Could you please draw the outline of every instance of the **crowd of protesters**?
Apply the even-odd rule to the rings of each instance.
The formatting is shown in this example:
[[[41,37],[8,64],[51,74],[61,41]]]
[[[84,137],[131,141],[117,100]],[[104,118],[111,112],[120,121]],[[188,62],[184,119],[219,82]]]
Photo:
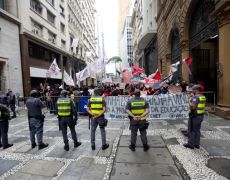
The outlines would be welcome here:
[[[101,94],[103,97],[110,96],[119,96],[123,95],[130,96],[134,96],[135,92],[135,89],[140,89],[142,97],[149,95],[155,95],[172,93],[172,88],[178,87],[176,91],[181,92],[185,92],[189,91],[190,87],[195,84],[199,84],[201,87],[201,91],[204,91],[204,83],[200,82],[189,84],[184,81],[178,81],[176,82],[155,84],[154,86],[143,84],[127,84],[122,89],[119,84],[99,84],[97,87],[101,90]],[[42,100],[46,102],[47,107],[50,112],[56,114],[57,110],[56,104],[58,97],[60,97],[61,90],[64,89],[68,91],[68,96],[72,98],[75,102],[76,110],[79,110],[80,97],[84,96],[88,97],[94,95],[94,90],[95,86],[70,87],[68,86],[62,87],[64,86],[59,84],[49,85],[50,84],[43,85],[41,82],[39,86],[35,89],[38,90],[40,96]],[[13,113],[12,117],[16,117],[15,106],[16,101],[16,97],[12,90],[8,90],[5,96],[3,101],[6,106],[11,109]]]
[[[156,84],[152,87],[151,85],[139,84],[126,84],[124,88],[121,88],[119,84],[101,84],[97,86],[101,90],[101,94],[103,97],[110,96],[122,96],[120,95],[133,96],[135,93],[135,89],[140,89],[141,91],[141,96],[143,97],[149,95],[155,95],[172,93],[173,90],[176,86],[178,92],[185,92],[189,91],[190,87],[195,84],[199,84],[201,87],[201,91],[204,91],[204,85],[202,82],[198,82],[190,84],[189,84],[184,81],[176,81],[178,82],[164,83],[160,83]],[[50,86],[48,84],[44,86],[43,87],[42,82],[37,90],[39,91],[40,95],[47,103],[47,106],[49,110],[50,108],[50,113],[55,113],[56,106],[55,103],[60,95],[61,90],[64,89],[68,91],[68,96],[72,98],[76,103],[77,109],[80,99],[81,96],[93,96],[94,94],[94,90],[95,86],[91,86],[73,87],[65,86],[63,89],[63,85],[57,84]]]

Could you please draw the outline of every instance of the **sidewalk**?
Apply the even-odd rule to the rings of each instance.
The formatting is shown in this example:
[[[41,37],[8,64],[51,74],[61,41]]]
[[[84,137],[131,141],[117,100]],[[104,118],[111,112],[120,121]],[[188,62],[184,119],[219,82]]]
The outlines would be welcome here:
[[[206,117],[202,125],[201,134],[202,134],[201,141],[201,148],[193,150],[184,148],[183,145],[188,139],[181,133],[181,130],[187,130],[186,120],[183,121],[179,120],[165,122],[167,121],[158,121],[152,122],[148,131],[148,137],[151,148],[148,152],[144,152],[141,144],[140,137],[138,137],[136,152],[132,152],[128,147],[130,138],[130,131],[127,129],[123,131],[123,136],[121,136],[120,142],[111,177],[112,180],[122,180],[131,179],[136,180],[140,179],[145,180],[158,179],[162,180],[177,179],[198,179],[202,180],[207,179],[219,180],[230,179],[230,132],[230,122],[214,115],[210,115],[210,118]]]
[[[116,180],[137,179],[142,180],[157,179],[161,180],[176,179],[193,179],[197,180],[212,179],[225,180],[230,178],[230,122],[211,114],[208,123],[206,118],[202,125],[201,149],[190,150],[182,146],[186,139],[181,132],[182,129],[187,129],[187,120],[172,120],[167,123],[166,121],[151,121],[148,133],[149,143],[151,147],[148,152],[144,152],[139,138],[137,145],[136,152],[132,152],[128,147],[130,138],[129,123],[128,121],[117,120],[109,121],[107,129],[107,139],[111,147],[103,152],[101,149],[100,129],[97,130],[96,143],[96,150],[92,152],[90,144],[90,132],[88,129],[88,121],[87,117],[81,117],[76,128],[78,137],[82,144],[79,148],[74,148],[69,133],[70,151],[66,152],[63,148],[63,142],[61,133],[58,129],[57,122],[57,118],[53,115],[47,115],[45,120],[44,131],[44,141],[50,144],[48,148],[39,151],[37,148],[31,149],[29,138],[29,132],[26,114],[20,114],[20,116],[10,121],[9,134],[9,142],[15,145],[7,150],[0,149],[0,179],[35,179],[48,180],[63,179],[67,180],[71,179],[78,180]]]

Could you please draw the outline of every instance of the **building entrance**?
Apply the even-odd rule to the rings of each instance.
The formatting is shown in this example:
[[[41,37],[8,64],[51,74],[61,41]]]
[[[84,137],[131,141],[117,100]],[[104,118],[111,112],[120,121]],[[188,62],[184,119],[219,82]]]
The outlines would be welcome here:
[[[213,91],[217,94],[217,75],[218,53],[218,27],[216,22],[211,18],[211,14],[215,8],[215,0],[199,0],[193,11],[189,29],[189,42],[190,56],[194,59],[191,66],[192,74],[190,77],[190,81],[194,82],[195,81],[200,81],[204,83],[205,87],[205,91]]]

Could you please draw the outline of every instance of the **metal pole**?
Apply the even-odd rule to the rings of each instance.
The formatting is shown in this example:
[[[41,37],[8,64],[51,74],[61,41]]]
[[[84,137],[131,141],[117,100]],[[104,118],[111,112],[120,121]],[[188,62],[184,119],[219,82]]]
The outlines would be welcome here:
[[[89,122],[88,127],[90,131],[90,119],[91,119],[89,115]]]

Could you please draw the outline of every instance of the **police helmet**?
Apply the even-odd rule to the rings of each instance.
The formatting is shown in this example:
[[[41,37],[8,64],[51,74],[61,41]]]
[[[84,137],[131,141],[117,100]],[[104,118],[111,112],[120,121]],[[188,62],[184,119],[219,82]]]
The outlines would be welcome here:
[[[32,98],[33,97],[37,97],[38,95],[38,91],[36,90],[31,90],[30,94]]]

